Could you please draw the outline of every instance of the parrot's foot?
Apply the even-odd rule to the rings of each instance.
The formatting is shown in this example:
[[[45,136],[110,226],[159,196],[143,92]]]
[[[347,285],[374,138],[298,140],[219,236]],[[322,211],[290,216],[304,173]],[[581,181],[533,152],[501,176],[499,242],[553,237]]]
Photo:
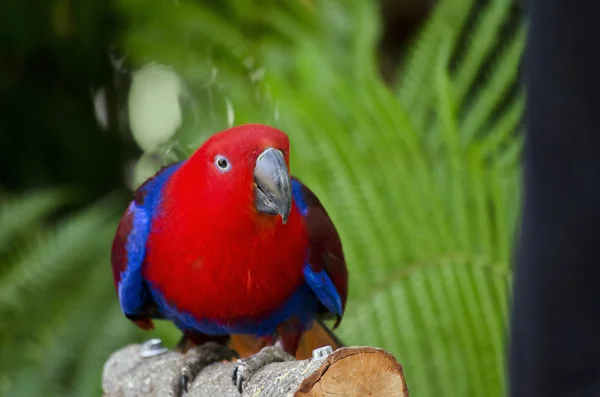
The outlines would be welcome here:
[[[190,385],[201,371],[210,364],[224,360],[230,361],[234,358],[239,358],[238,354],[224,345],[213,342],[208,342],[204,344],[196,346],[187,351],[183,359],[183,366],[180,373],[173,378],[172,388],[174,396],[178,397],[182,396],[183,392],[187,393]]]
[[[252,356],[244,359],[238,360],[233,375],[233,382],[236,386],[239,392],[243,393],[243,384],[251,379],[251,377],[262,368],[268,364],[276,362],[293,361],[295,358],[279,347],[275,346],[268,346],[261,349],[259,352]]]

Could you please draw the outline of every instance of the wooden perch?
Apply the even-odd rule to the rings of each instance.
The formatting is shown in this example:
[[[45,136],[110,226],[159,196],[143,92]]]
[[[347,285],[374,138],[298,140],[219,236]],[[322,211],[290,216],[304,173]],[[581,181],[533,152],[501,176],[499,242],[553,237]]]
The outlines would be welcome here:
[[[186,397],[244,397],[248,396],[258,397],[293,396],[298,397],[353,396],[405,397],[409,396],[402,367],[391,354],[381,349],[370,347],[348,347],[339,349],[324,357],[295,361],[269,364],[254,375],[246,385],[241,396],[232,384],[233,362],[221,362],[210,365],[201,372],[192,384]],[[137,344],[128,346],[114,353],[105,364],[102,383],[105,397],[135,397],[139,396],[154,397],[171,396],[170,386],[173,379],[179,372],[183,356],[179,353],[170,351],[154,357],[142,358],[140,354],[142,345]]]

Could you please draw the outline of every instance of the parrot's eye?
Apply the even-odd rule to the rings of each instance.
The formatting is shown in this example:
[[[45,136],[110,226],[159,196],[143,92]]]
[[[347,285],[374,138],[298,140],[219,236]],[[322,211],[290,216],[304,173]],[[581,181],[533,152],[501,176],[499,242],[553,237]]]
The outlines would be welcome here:
[[[217,168],[221,171],[225,172],[230,170],[231,166],[228,160],[224,157],[218,154],[215,158],[215,164]]]

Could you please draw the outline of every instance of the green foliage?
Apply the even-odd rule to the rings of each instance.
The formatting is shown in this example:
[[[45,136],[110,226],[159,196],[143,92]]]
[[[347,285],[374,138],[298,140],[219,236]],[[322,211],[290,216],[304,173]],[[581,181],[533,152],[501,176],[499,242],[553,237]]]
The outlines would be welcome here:
[[[109,262],[110,244],[124,201],[110,195],[84,210],[74,213],[66,207],[75,197],[73,192],[65,189],[33,191],[16,196],[0,197],[0,343],[0,395],[23,396],[43,395],[50,396],[97,396],[100,392],[100,369],[110,353],[131,340],[140,340],[144,337],[120,312],[114,290]],[[69,214],[54,220],[67,209]]]
[[[350,273],[350,299],[338,334],[349,344],[373,345],[389,349],[404,366],[411,394],[418,396],[501,396],[505,387],[504,341],[510,292],[510,255],[519,199],[521,137],[519,131],[524,101],[516,79],[526,31],[510,0],[441,0],[411,46],[393,87],[388,87],[378,73],[376,53],[380,24],[376,1],[356,0],[221,1],[207,6],[188,0],[161,0],[150,6],[139,0],[118,0],[119,11],[131,24],[122,41],[131,63],[138,67],[154,62],[172,67],[184,82],[189,99],[183,106],[184,122],[170,143],[152,155],[185,158],[210,134],[234,124],[258,122],[276,125],[291,136],[293,172],[318,194],[341,233]],[[129,342],[159,336],[172,345],[178,336],[173,326],[161,322],[153,333],[141,333],[120,314],[111,278],[109,256],[111,239],[124,203],[110,196],[79,213],[51,221],[72,195],[66,191],[42,191],[0,200],[0,374],[0,394],[98,396],[101,366],[109,353]]]
[[[342,235],[350,272],[350,300],[339,333],[347,343],[376,345],[391,350],[405,367],[410,388],[418,396],[502,396],[504,389],[504,336],[509,296],[511,242],[518,208],[520,137],[518,131],[524,103],[516,80],[526,31],[510,1],[441,0],[411,47],[396,86],[390,89],[378,74],[375,56],[380,23],[374,2],[356,1],[317,1],[306,7],[303,2],[270,3],[262,10],[260,46],[249,41],[240,24],[239,41],[217,40],[221,29],[201,30],[208,12],[191,1],[161,10],[167,17],[141,23],[128,38],[133,59],[148,60],[147,46],[136,46],[148,30],[166,41],[152,47],[150,58],[172,65],[185,82],[208,69],[189,69],[191,54],[175,43],[186,33],[207,46],[237,54],[240,67],[247,56],[258,61],[245,71],[246,80],[216,77],[213,86],[190,86],[197,99],[212,93],[212,103],[200,100],[197,107],[211,106],[212,125],[193,128],[193,136],[177,133],[174,142],[180,158],[188,156],[208,134],[229,126],[225,107],[230,106],[235,114],[234,123],[261,122],[275,125],[290,134],[292,149],[292,168],[321,198]],[[181,13],[198,16],[195,30],[167,24]],[[233,70],[214,58],[209,70]],[[229,34],[237,20],[231,19],[222,26]],[[250,85],[257,69],[265,78]],[[224,3],[235,9],[234,1]]]

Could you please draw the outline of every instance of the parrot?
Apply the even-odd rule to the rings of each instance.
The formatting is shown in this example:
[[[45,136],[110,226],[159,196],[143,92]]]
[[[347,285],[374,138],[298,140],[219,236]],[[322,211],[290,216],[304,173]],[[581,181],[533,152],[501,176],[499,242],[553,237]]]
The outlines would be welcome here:
[[[240,393],[254,373],[269,363],[310,357],[313,348],[329,345],[336,348],[344,345],[333,333],[343,319],[348,293],[348,274],[341,239],[329,215],[315,194],[290,172],[290,142],[287,134],[277,128],[261,124],[243,124],[213,134],[186,159],[163,167],[136,189],[128,206],[118,224],[112,246],[111,261],[114,284],[121,310],[125,317],[144,330],[154,329],[153,319],[171,321],[183,334],[176,348],[184,354],[183,365],[172,385],[176,395],[186,392],[199,372],[212,362],[237,359],[231,379]],[[323,322],[330,319],[336,321],[330,330]]]

